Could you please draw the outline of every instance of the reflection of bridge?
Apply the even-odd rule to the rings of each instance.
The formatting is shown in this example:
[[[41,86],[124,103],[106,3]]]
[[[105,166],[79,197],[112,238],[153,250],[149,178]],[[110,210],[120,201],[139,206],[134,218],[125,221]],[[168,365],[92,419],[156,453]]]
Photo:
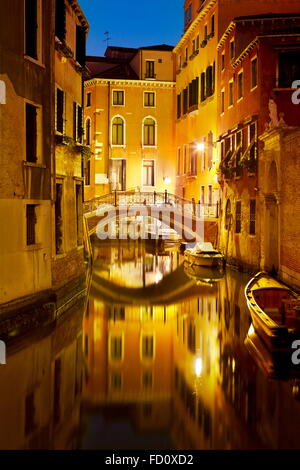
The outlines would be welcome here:
[[[105,232],[104,228],[111,222],[115,220],[119,221],[123,220],[127,217],[131,219],[139,216],[146,217],[151,217],[162,222],[167,225],[178,233],[180,237],[188,241],[201,241],[204,239],[211,242],[216,245],[217,239],[217,234],[219,210],[218,204],[212,205],[208,205],[197,203],[194,199],[189,200],[170,194],[166,190],[164,193],[148,192],[118,192],[114,192],[84,203],[84,212],[87,223],[87,227],[89,235],[95,233],[98,227],[101,233]]]
[[[132,288],[121,286],[104,278],[98,274],[94,272],[91,287],[91,297],[99,297],[108,303],[127,305],[139,305],[143,306],[160,305],[167,305],[174,304],[181,301],[186,298],[198,295],[205,296],[215,296],[216,292],[217,286],[204,286],[198,287],[194,280],[190,279],[185,273],[183,264],[174,271],[163,278],[159,283],[139,288]]]

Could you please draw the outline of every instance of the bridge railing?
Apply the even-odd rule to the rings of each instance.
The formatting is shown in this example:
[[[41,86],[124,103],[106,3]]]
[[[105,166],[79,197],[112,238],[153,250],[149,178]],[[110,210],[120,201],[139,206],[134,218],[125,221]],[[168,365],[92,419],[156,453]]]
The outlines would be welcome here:
[[[132,190],[134,191],[115,191],[105,195],[96,198],[90,201],[84,202],[84,214],[94,213],[100,205],[111,205],[115,206],[136,205],[157,206],[167,204],[175,207],[178,206],[184,207],[185,212],[190,213],[194,216],[198,217],[215,218],[219,218],[219,204],[201,204],[200,201],[196,202],[194,198],[190,200],[167,192],[142,192]]]

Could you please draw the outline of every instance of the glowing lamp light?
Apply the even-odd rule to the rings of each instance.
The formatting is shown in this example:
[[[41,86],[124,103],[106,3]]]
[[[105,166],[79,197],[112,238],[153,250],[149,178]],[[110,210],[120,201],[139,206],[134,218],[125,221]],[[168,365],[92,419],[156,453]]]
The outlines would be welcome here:
[[[169,177],[165,177],[164,180],[165,184],[169,185],[171,182],[171,178]]]
[[[197,358],[195,362],[195,373],[197,377],[200,377],[202,373],[203,369],[203,363],[202,358]]]
[[[202,142],[197,144],[197,149],[199,152],[203,152],[205,149],[205,144]]]

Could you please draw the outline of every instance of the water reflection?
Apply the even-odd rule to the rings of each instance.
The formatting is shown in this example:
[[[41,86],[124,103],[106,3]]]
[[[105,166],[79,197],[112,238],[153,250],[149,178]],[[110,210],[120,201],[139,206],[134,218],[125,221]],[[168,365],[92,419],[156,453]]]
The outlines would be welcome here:
[[[220,449],[299,448],[298,434],[300,430],[300,403],[293,394],[298,386],[292,379],[273,380],[244,343],[251,323],[244,296],[244,287],[249,277],[228,270],[224,277],[220,275],[201,277],[201,273],[190,273],[183,265],[182,255],[175,247],[155,247],[136,242],[111,244],[95,243],[95,263],[88,304],[82,320],[83,309],[73,312],[54,330],[17,344],[10,350],[7,366],[0,366],[0,448],[158,449]]]

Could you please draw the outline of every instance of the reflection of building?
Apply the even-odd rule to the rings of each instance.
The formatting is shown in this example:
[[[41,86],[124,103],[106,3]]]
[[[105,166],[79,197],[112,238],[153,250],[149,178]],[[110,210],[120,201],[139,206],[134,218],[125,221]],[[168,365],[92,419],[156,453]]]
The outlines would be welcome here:
[[[171,46],[162,45],[137,49],[117,47],[108,47],[104,57],[87,57],[87,64],[92,78],[85,82],[85,143],[91,146],[93,157],[86,163],[85,200],[91,199],[114,190],[138,189],[142,191],[171,191],[175,181],[173,158],[173,150],[174,132],[173,119],[175,99],[174,68],[174,58]]]
[[[82,310],[78,309],[65,317],[55,330],[46,329],[28,338],[30,344],[12,345],[8,348],[7,364],[0,368],[0,387],[1,391],[0,410],[0,449],[71,449],[76,447],[76,437],[75,433],[78,429],[82,383]]]
[[[259,266],[261,254],[260,238],[265,236],[264,267],[270,269],[279,267],[278,221],[277,216],[279,197],[276,185],[277,169],[270,167],[271,163],[270,157],[266,170],[268,175],[258,181],[258,168],[262,154],[258,139],[264,132],[267,127],[272,129],[284,126],[284,120],[290,125],[299,125],[300,121],[291,100],[291,87],[293,82],[299,75],[300,69],[298,65],[300,50],[294,43],[298,40],[300,21],[299,17],[285,15],[275,16],[261,16],[237,18],[231,23],[218,43],[219,57],[219,137],[221,148],[221,159],[219,179],[222,188],[223,204],[220,237],[220,247],[226,254],[228,260],[241,263],[245,266]]]

